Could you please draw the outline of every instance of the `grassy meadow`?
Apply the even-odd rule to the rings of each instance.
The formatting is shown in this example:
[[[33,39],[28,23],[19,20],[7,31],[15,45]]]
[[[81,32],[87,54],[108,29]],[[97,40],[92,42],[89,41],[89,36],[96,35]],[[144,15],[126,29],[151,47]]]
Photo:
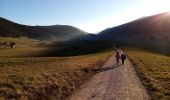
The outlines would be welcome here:
[[[80,84],[90,77],[93,73],[91,69],[99,67],[101,67],[103,64],[112,53],[111,51],[104,52],[100,52],[93,54],[89,54],[76,56],[62,57],[43,57],[39,56],[49,49],[49,47],[45,45],[49,43],[50,42],[44,41],[39,41],[33,40],[26,38],[0,38],[0,41],[9,41],[16,42],[16,48],[10,48],[0,47],[0,100],[56,100],[61,100],[66,98],[78,88]]]
[[[15,42],[16,44],[16,48],[9,48],[4,46],[0,46],[0,58],[9,57],[22,57],[37,56],[41,55],[42,53],[49,49],[50,48],[43,45],[50,43],[46,41],[41,41],[30,39],[24,37],[18,38],[6,38],[0,37],[0,42]]]
[[[168,56],[163,55],[150,52],[139,49],[129,49],[128,47],[127,52],[129,57],[135,66],[136,70],[144,84],[148,90],[153,100],[170,100],[170,57]]]

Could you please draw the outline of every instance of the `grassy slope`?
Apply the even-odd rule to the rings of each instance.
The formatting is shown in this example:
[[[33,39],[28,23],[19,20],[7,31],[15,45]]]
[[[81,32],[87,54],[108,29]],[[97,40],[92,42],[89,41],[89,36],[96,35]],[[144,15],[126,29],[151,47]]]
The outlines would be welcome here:
[[[9,41],[15,42],[16,44],[16,48],[9,48],[1,46],[0,47],[0,58],[9,57],[52,57],[56,56],[60,57],[73,56],[80,55],[93,54],[98,52],[111,50],[111,43],[107,41],[94,42],[84,41],[64,42],[40,41],[35,40],[22,37],[23,38],[4,38],[0,37],[0,42]]]
[[[170,57],[145,51],[144,51],[137,49],[128,49],[127,51],[128,55],[132,61],[136,66],[137,71],[139,74],[139,75],[143,81],[144,85],[147,87],[151,95],[152,99],[159,100],[169,100],[170,98]]]
[[[100,67],[109,56],[112,52],[105,52],[105,53],[86,55],[82,56],[66,57],[58,58],[60,57],[46,57],[40,58],[42,57],[34,58],[1,58],[0,61],[0,97],[3,98],[12,98],[24,100],[31,99],[39,99],[43,100],[54,99],[61,99],[66,97],[76,89],[84,80],[85,79],[89,77],[92,73],[89,69],[89,68]]]
[[[26,37],[16,38],[6,38],[0,37],[0,42],[9,42],[11,41],[16,43],[16,48],[8,48],[1,46],[0,47],[0,58],[5,57],[23,57],[34,56],[38,56],[45,52],[50,48],[43,46],[43,44],[47,44],[50,42],[44,41],[39,41],[31,39],[25,38]]]
[[[75,27],[67,25],[58,25],[42,26],[34,26],[22,25],[8,20],[0,17],[0,37],[21,37],[23,36],[35,39],[45,39],[47,40],[56,39],[60,41],[66,40],[79,37],[80,36],[84,36],[82,35],[89,34]]]
[[[45,51],[50,48],[41,44],[47,44],[47,42],[37,41],[26,38],[0,38],[0,41],[12,41],[16,42],[16,48],[8,48],[0,47],[0,100],[7,99],[28,100],[28,99],[33,100],[58,100],[63,99],[67,97],[86,79],[92,75],[94,73],[89,69],[93,68],[102,66],[102,65],[107,58],[113,53],[111,52],[102,52],[94,54],[84,55],[79,56],[61,57],[27,57],[30,56],[36,56],[41,55]]]

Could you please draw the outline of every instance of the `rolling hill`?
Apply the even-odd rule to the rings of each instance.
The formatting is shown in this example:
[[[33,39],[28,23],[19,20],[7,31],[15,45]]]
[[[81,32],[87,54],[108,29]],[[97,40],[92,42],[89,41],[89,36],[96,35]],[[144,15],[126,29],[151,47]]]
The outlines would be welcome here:
[[[104,40],[112,40],[112,41],[124,44],[132,45],[135,46],[145,48],[159,52],[167,54],[167,53],[169,54],[170,47],[169,42],[170,44],[170,12],[165,12],[167,13],[163,13],[151,16],[145,17],[135,20],[131,22],[126,23],[122,25],[106,29],[102,31],[98,34],[98,37],[102,38]]]
[[[36,39],[55,40],[60,41],[68,40],[79,37],[80,36],[82,36],[88,34],[88,33],[81,30],[75,27],[67,25],[59,25],[43,26],[31,26],[23,25],[16,23],[13,22],[6,19],[0,17],[0,36],[3,37],[24,37],[22,36],[26,37]]]

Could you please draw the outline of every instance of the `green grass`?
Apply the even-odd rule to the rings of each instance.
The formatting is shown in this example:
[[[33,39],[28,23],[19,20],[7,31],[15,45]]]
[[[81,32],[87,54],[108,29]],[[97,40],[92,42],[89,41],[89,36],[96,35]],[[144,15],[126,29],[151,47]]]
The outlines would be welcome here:
[[[135,67],[144,84],[147,88],[148,89],[150,94],[151,94],[152,99],[157,100],[170,100],[170,57],[150,52],[145,51],[138,49],[127,49],[128,56],[129,56],[132,61],[136,66]]]

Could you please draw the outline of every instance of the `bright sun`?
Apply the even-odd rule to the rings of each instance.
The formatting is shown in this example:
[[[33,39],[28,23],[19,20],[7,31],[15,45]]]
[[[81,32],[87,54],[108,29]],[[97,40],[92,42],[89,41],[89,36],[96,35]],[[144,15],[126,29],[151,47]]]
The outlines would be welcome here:
[[[134,4],[135,5],[133,9],[128,10],[125,12],[120,12],[117,14],[110,15],[109,17],[102,19],[95,21],[97,22],[91,21],[93,22],[89,22],[84,26],[82,26],[82,30],[83,28],[88,31],[93,33],[97,32],[96,33],[106,28],[112,27],[126,23],[142,17],[148,16],[155,15],[160,13],[169,12],[170,15],[170,0],[143,0],[142,3],[140,3],[136,5]]]
[[[147,5],[151,7],[152,10],[158,12],[159,13],[163,12],[170,11],[170,0],[148,0],[148,4]]]

